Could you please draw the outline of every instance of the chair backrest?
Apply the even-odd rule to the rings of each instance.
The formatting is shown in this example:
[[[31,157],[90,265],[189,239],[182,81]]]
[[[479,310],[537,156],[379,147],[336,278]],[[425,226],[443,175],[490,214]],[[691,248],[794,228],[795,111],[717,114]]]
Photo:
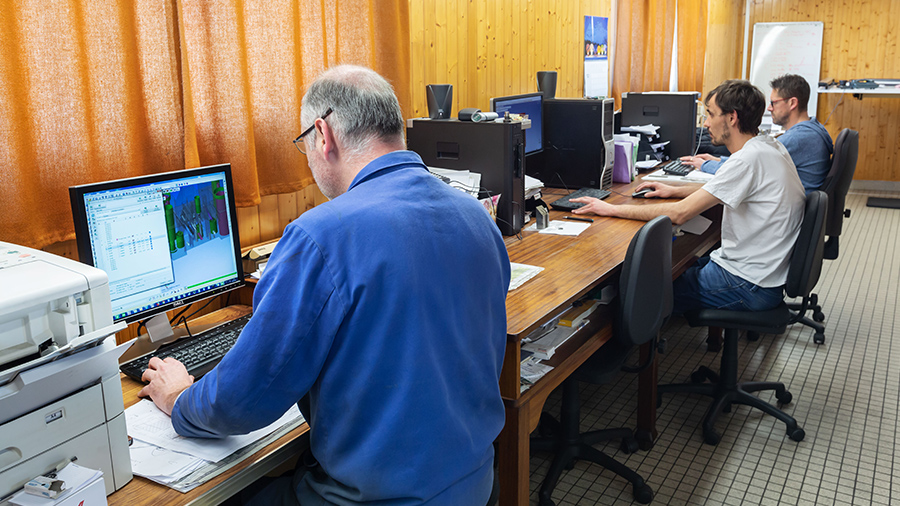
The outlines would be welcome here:
[[[793,249],[785,290],[789,297],[807,297],[815,286],[819,278],[823,262],[825,219],[826,211],[828,207],[828,196],[824,191],[816,190],[806,196],[805,214],[801,224],[801,228]]]
[[[672,227],[670,219],[666,216],[660,216],[646,223],[633,238],[628,248],[620,276],[619,289],[620,300],[618,338],[627,344],[640,345],[653,340],[672,310],[673,303],[672,284]]]
[[[827,194],[829,201],[829,207],[826,217],[826,229],[825,234],[830,237],[840,236],[842,228],[846,196],[854,174],[858,158],[859,140],[859,132],[849,129],[844,129],[839,134],[835,142],[831,168],[821,188]]]

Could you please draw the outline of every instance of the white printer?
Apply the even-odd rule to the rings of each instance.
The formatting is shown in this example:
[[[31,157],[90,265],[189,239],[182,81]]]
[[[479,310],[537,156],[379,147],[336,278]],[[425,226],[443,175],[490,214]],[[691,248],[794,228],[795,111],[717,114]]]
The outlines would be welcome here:
[[[125,327],[124,323],[113,325],[107,275],[101,270],[46,252],[0,242],[0,500],[19,489],[30,479],[54,469],[58,464],[75,458],[80,466],[102,470],[107,495],[124,486],[132,477],[118,364],[119,354],[113,334]]]

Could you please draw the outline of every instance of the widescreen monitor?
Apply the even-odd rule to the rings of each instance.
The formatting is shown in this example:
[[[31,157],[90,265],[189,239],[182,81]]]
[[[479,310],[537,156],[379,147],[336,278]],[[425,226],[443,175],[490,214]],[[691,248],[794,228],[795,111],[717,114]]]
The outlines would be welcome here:
[[[531,121],[531,127],[525,130],[525,154],[529,155],[543,151],[543,129],[542,125],[543,99],[543,93],[531,93],[520,95],[494,98],[490,99],[491,111],[496,112],[502,117],[505,112],[520,114],[526,114]]]
[[[230,164],[211,166],[71,187],[69,191],[75,226],[77,247],[81,261],[104,271],[108,274],[114,321],[132,322],[242,286],[244,282]]]

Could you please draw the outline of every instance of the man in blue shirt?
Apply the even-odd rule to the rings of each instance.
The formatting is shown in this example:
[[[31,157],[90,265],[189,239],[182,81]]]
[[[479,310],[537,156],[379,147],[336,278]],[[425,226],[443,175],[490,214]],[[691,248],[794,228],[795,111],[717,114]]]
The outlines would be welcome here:
[[[417,154],[405,150],[402,113],[391,86],[377,73],[363,67],[339,66],[326,71],[312,84],[303,99],[301,120],[311,127],[295,141],[304,150],[318,186],[331,200],[306,212],[287,227],[254,293],[254,313],[234,347],[212,371],[195,383],[178,361],[153,359],[143,378],[150,383],[141,391],[171,416],[177,433],[192,437],[217,437],[248,432],[271,423],[302,398],[301,409],[310,426],[310,447],[320,469],[274,480],[250,499],[252,504],[486,504],[493,485],[493,443],[504,424],[504,408],[498,387],[506,339],[505,300],[510,278],[510,264],[501,234],[477,200],[430,175]]]
[[[833,150],[833,142],[827,130],[808,114],[807,107],[811,89],[805,79],[798,75],[786,74],[774,79],[769,83],[772,88],[768,109],[771,114],[773,123],[784,128],[786,132],[777,138],[790,154],[807,194],[821,187],[830,169]],[[706,153],[693,157],[682,157],[682,161],[705,172],[715,174],[728,157],[716,158]]]

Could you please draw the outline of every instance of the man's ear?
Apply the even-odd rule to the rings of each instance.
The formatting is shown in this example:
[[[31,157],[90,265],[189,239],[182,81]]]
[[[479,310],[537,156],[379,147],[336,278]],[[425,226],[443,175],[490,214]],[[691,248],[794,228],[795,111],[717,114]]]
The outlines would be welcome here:
[[[331,155],[337,153],[337,145],[334,131],[324,119],[318,118],[315,124],[317,132],[316,141],[317,148],[321,147],[323,150],[323,154],[327,159]]]
[[[727,122],[730,126],[736,129],[738,128],[739,120],[738,115],[736,111],[732,111],[725,114]]]

